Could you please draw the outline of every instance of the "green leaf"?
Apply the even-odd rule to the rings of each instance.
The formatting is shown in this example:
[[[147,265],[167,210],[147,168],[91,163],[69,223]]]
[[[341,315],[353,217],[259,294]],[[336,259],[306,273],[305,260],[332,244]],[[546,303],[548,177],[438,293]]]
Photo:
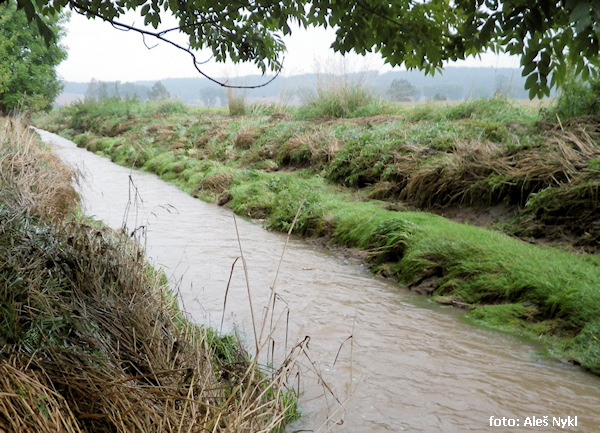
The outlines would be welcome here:
[[[534,99],[537,95],[538,97],[538,89],[537,84],[536,86],[529,89],[529,99]]]
[[[532,62],[537,55],[538,51],[533,49],[532,50],[530,46],[527,51],[523,56],[521,62],[521,64],[525,66],[526,65]]]
[[[530,89],[530,90],[537,86],[538,80],[538,75],[537,73],[533,73],[527,77],[525,84],[525,89]]]
[[[488,19],[484,25],[479,32],[478,36],[480,40],[484,41],[488,41],[490,39],[491,33],[495,26],[496,22],[494,19]]]
[[[550,71],[550,62],[551,58],[549,54],[545,51],[541,53],[540,60],[538,63],[538,71],[539,69],[541,75],[546,76],[547,76]]]
[[[524,68],[521,75],[526,76],[528,75],[535,70],[537,66],[537,62],[533,61],[525,65],[524,64]]]
[[[579,33],[586,29],[592,23],[589,4],[586,2],[581,2],[576,5],[571,13],[570,18],[571,22],[575,24],[575,29],[577,33]]]
[[[581,74],[582,80],[586,81],[589,77],[590,75],[590,71],[588,66],[587,65],[582,67]]]

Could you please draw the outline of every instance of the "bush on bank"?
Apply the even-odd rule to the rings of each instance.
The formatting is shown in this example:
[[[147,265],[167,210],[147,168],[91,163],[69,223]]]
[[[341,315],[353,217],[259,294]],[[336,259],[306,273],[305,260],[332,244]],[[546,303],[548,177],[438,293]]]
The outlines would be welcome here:
[[[188,322],[179,310],[162,274],[148,267],[139,246],[124,235],[78,217],[78,197],[70,183],[74,174],[64,166],[16,119],[0,119],[0,294],[0,430],[20,432],[130,432],[189,431],[192,427],[221,432],[258,431],[278,431],[295,412],[295,402],[285,385],[285,373],[266,376],[259,371],[256,364],[234,340]]]
[[[596,335],[600,313],[600,262],[596,255],[584,255],[528,244],[501,233],[517,234],[534,241],[538,238],[595,251],[599,237],[596,165],[600,155],[598,140],[600,129],[593,124],[575,120],[558,125],[539,122],[536,114],[503,98],[445,106],[418,107],[386,116],[345,119],[295,117],[292,113],[232,117],[214,110],[187,108],[172,102],[116,107],[83,103],[57,111],[40,125],[71,137],[80,145],[110,157],[116,162],[155,172],[195,196],[225,204],[241,215],[264,219],[270,228],[287,231],[300,207],[295,232],[325,239],[331,243],[366,251],[372,268],[442,302],[469,307],[472,320],[544,340],[556,356],[568,358],[600,374],[599,344]],[[500,206],[508,209],[509,219],[493,221],[496,231],[460,224],[420,210],[442,211],[455,207],[474,213]]]

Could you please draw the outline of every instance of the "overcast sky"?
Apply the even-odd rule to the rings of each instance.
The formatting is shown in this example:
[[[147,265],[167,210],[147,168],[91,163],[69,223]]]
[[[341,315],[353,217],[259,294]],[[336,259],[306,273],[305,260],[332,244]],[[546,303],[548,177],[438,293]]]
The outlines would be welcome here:
[[[133,32],[124,32],[113,28],[110,24],[97,20],[90,20],[78,14],[72,14],[71,20],[66,26],[67,34],[61,42],[68,48],[68,59],[58,67],[58,73],[65,81],[89,82],[92,78],[103,81],[119,81],[123,82],[143,80],[155,81],[167,78],[198,77],[189,55],[163,43],[149,50],[145,45],[141,35]],[[286,55],[283,75],[293,75],[302,73],[321,72],[330,73],[343,68],[347,72],[362,71],[376,69],[381,71],[392,70],[375,54],[365,57],[351,54],[342,60],[340,56],[335,55],[329,47],[334,38],[333,30],[313,29],[293,31],[293,36],[285,39],[288,51]],[[251,65],[223,64],[212,61],[202,67],[203,71],[213,77],[231,77],[261,73],[258,69]],[[518,59],[502,56],[486,55],[481,59],[470,59],[463,63],[469,66],[519,67]],[[123,22],[133,25],[141,24],[141,19],[132,15]],[[208,53],[196,56],[200,60],[209,59]],[[151,46],[156,43],[147,38],[146,43]]]

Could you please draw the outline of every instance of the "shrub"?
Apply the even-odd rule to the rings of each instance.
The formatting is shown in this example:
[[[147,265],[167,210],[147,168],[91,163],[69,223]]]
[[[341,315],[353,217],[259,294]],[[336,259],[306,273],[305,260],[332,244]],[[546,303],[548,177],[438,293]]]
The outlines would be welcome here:
[[[600,115],[600,78],[595,78],[585,82],[579,80],[573,81],[564,86],[561,93],[553,105],[546,112],[544,117],[550,121],[563,121],[570,118],[586,116],[595,116]]]

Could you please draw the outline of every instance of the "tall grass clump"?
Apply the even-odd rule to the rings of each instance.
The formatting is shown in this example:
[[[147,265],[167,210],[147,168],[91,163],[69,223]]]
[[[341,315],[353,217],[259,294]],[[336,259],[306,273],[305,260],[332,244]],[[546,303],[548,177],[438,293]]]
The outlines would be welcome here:
[[[449,120],[474,119],[491,121],[501,123],[534,121],[536,117],[536,113],[516,104],[509,98],[499,96],[491,98],[483,98],[468,100],[459,104],[446,107],[444,115]]]
[[[227,98],[229,113],[232,116],[236,116],[245,115],[247,111],[246,97],[244,93],[239,92],[231,88],[228,88],[227,93]]]
[[[304,96],[305,102],[298,110],[298,114],[301,118],[326,117],[342,118],[381,115],[386,111],[386,103],[380,98],[363,82],[359,79],[353,79],[347,74],[327,73],[329,74],[318,74],[315,90],[307,90]]]
[[[0,431],[34,433],[67,432],[169,432],[192,431],[230,432],[278,432],[287,420],[295,414],[295,401],[286,386],[290,364],[266,374],[235,340],[189,322],[180,310],[163,274],[148,266],[139,242],[134,242],[122,231],[116,232],[75,216],[77,196],[70,185],[70,172],[46,152],[36,150],[37,141],[18,121],[2,119],[0,126],[0,180],[2,189],[0,207]]]
[[[0,201],[5,207],[14,212],[21,212],[39,218],[47,220],[60,220],[67,214],[75,209],[78,203],[78,196],[71,185],[71,181],[76,178],[76,172],[64,165],[60,164],[58,159],[47,149],[42,149],[32,133],[26,129],[19,118],[0,118]]]
[[[318,88],[314,96],[310,97],[303,107],[299,109],[298,113],[300,117],[308,118],[315,117],[333,117],[337,118],[356,117],[372,115],[381,111],[383,102],[378,98],[369,90],[362,86],[354,84],[337,86],[332,88]]]
[[[184,104],[180,101],[176,100],[159,100],[161,101],[154,102],[155,106],[155,112],[160,115],[171,115],[185,112],[186,108]]]

